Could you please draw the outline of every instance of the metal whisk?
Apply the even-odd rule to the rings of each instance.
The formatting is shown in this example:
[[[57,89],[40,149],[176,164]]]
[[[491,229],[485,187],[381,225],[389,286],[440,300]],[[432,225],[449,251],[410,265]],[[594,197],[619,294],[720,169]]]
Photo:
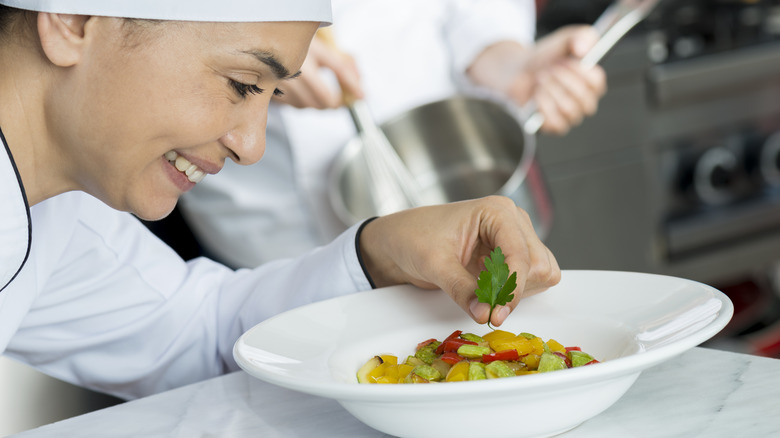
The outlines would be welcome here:
[[[347,105],[354,122],[362,143],[362,154],[367,166],[370,187],[378,214],[383,215],[421,205],[419,188],[414,177],[374,120],[364,100],[356,100]]]
[[[349,93],[342,90],[343,100],[349,111],[354,123],[362,144],[361,152],[367,167],[368,181],[370,191],[378,214],[383,215],[392,213],[405,209],[421,205],[420,190],[416,180],[387,138],[375,121],[365,101],[361,99],[357,99]],[[334,39],[330,29],[324,28],[317,31],[318,38],[335,49],[340,50]]]

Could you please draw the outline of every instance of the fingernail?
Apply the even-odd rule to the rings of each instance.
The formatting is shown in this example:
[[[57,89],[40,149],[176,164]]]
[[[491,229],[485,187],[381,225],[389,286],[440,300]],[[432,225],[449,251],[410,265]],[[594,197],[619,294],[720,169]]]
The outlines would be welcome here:
[[[469,306],[472,316],[476,319],[478,319],[489,310],[489,306],[485,303],[481,303],[476,299],[471,301]]]
[[[509,315],[511,311],[511,309],[507,306],[502,306],[498,311],[497,315],[500,323],[503,323]]]

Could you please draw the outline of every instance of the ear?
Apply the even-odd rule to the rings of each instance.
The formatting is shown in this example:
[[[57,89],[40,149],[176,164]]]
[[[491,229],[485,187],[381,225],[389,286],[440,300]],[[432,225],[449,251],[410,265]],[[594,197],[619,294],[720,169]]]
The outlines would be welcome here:
[[[77,63],[81,58],[85,44],[85,28],[90,16],[80,15],[48,13],[40,12],[37,19],[38,31],[43,51],[49,60],[57,66],[68,67]]]

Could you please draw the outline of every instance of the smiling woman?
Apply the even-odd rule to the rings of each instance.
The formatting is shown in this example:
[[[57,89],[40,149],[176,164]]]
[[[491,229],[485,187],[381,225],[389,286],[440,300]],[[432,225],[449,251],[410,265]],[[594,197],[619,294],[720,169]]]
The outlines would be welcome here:
[[[157,219],[169,213],[180,195],[190,189],[206,175],[218,172],[228,157],[245,164],[259,161],[264,149],[264,118],[271,93],[262,93],[263,89],[275,89],[282,79],[300,67],[317,22],[243,23],[163,22],[141,36],[135,35],[137,26],[116,17],[40,15],[37,24],[44,58],[53,68],[43,75],[17,78],[17,93],[22,101],[43,100],[49,110],[35,121],[55,132],[56,138],[48,139],[41,134],[27,143],[34,147],[33,155],[17,153],[13,121],[5,132],[23,179],[33,166],[44,164],[51,172],[40,174],[30,183],[25,182],[28,199],[34,204],[46,198],[71,190],[86,191],[115,208],[131,211],[146,219]],[[39,53],[8,44],[5,49],[26,65],[41,62]],[[136,42],[143,37],[143,44],[127,45],[128,37]],[[29,162],[29,155],[49,162]],[[248,100],[248,91],[258,95]],[[259,60],[253,53],[264,53]]]
[[[299,71],[316,28],[330,21],[329,0],[116,1],[92,0],[0,0],[0,74],[0,296],[0,351],[60,379],[126,398],[141,396],[237,369],[231,350],[237,338],[256,323],[293,307],[380,286],[405,283],[444,290],[476,321],[486,323],[489,309],[475,303],[474,290],[482,256],[500,244],[510,269],[517,272],[518,289],[510,310],[521,297],[540,292],[558,281],[560,273],[554,258],[534,233],[527,215],[506,198],[493,198],[407,211],[354,226],[329,244],[298,258],[237,272],[203,257],[185,263],[129,213],[148,220],[163,217],[173,209],[179,196],[221,168],[228,158],[242,165],[256,162],[263,155],[266,113],[271,95]],[[508,311],[493,313],[492,323],[499,326]],[[418,245],[427,238],[439,245]]]

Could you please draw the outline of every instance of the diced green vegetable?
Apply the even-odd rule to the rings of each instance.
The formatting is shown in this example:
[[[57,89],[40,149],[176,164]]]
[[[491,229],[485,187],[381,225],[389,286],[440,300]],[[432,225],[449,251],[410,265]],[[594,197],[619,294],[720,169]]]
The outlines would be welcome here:
[[[431,366],[437,370],[442,376],[446,376],[450,369],[452,365],[444,361],[440,358],[436,358],[432,363]]]
[[[429,365],[439,356],[436,353],[436,348],[442,343],[435,341],[421,348],[415,353],[415,357],[416,357],[424,362]]]
[[[380,356],[375,356],[368,361],[358,370],[357,375],[357,379],[359,383],[369,383],[368,374],[375,369],[375,368],[383,363],[383,361]]]
[[[584,365],[593,360],[593,357],[586,353],[579,351],[573,350],[569,352],[571,359],[572,367],[576,367]]]
[[[468,377],[468,381],[477,380],[483,380],[487,378],[486,373],[486,367],[484,363],[478,362],[472,362],[469,364]]]
[[[410,357],[409,355],[404,363],[411,366],[415,367],[419,365],[425,364],[425,362],[418,358],[410,355]]]
[[[489,347],[477,345],[468,345],[463,345],[458,348],[457,353],[459,355],[468,358],[481,358],[484,354],[489,354],[493,351]]]
[[[561,357],[553,353],[546,352],[541,355],[540,363],[539,361],[538,371],[541,373],[546,372],[566,369],[567,368],[565,360]]]
[[[479,343],[484,343],[485,341],[482,337],[471,333],[464,333],[460,335],[460,338],[463,339],[474,342]]]
[[[486,365],[485,370],[486,372],[486,376],[488,379],[497,378],[511,377],[515,375],[514,371],[504,362],[500,360],[496,360]]]
[[[416,367],[411,372],[427,380],[432,381],[437,381],[442,380],[443,376],[438,370],[433,367],[429,365],[424,364]]]

